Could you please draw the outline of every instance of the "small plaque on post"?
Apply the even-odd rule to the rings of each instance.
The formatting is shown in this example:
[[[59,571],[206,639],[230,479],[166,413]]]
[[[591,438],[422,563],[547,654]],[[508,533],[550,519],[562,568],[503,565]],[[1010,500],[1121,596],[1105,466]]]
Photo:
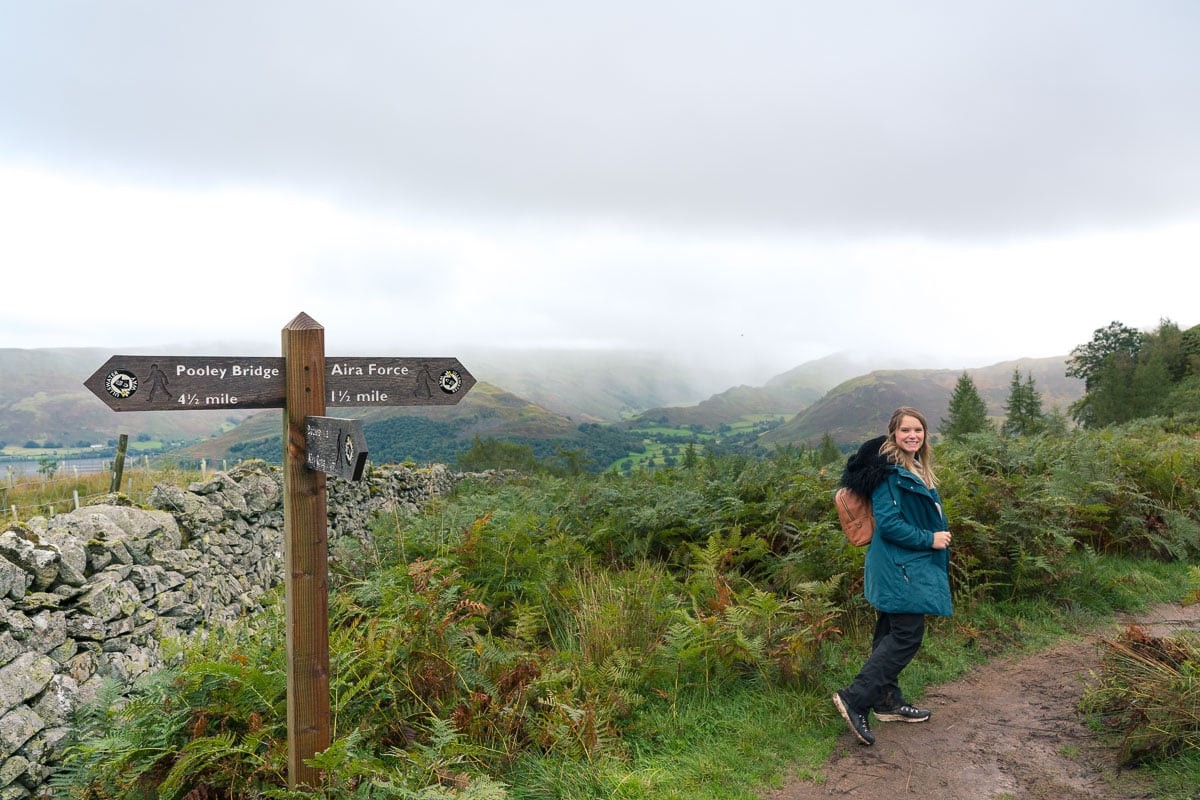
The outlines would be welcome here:
[[[360,480],[364,471],[368,453],[362,427],[358,420],[309,415],[306,419],[306,466],[311,469],[334,475],[347,480]]]

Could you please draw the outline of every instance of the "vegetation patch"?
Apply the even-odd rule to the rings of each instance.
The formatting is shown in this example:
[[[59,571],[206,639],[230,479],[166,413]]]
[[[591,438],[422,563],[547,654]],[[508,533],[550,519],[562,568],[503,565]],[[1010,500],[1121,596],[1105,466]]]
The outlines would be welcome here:
[[[334,744],[316,760],[328,782],[314,796],[330,798],[489,797],[747,798],[790,768],[816,770],[839,730],[826,697],[861,661],[872,616],[861,597],[862,550],[850,547],[838,529],[831,499],[840,468],[794,447],[757,458],[704,451],[690,464],[628,474],[534,470],[502,484],[467,482],[417,515],[397,514],[379,519],[371,544],[335,541],[330,597]],[[956,617],[937,621],[906,679],[923,685],[958,675],[971,664],[1029,641],[1044,641],[1155,599],[1177,599],[1200,549],[1197,527],[1200,480],[1200,441],[1194,428],[1144,422],[1122,428],[1014,438],[979,433],[937,446],[943,497],[957,532],[953,556]],[[111,692],[79,718],[66,767],[55,779],[66,797],[103,798],[264,797],[286,797],[285,646],[279,605],[260,617],[181,648],[175,666],[126,692]]]

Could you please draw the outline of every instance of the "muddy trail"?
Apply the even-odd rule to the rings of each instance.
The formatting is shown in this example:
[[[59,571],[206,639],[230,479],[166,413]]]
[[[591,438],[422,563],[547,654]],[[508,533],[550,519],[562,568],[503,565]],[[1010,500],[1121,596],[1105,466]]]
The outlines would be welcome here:
[[[1153,797],[1153,793],[1136,771],[1121,768],[1118,755],[1075,711],[1091,671],[1099,665],[1098,637],[1117,635],[1123,625],[1136,624],[1154,636],[1171,636],[1183,628],[1200,629],[1200,604],[1191,606],[1165,605],[1119,622],[1092,635],[1035,654],[997,660],[977,667],[954,682],[927,688],[920,705],[934,710],[931,720],[921,724],[879,723],[872,718],[875,746],[861,746],[847,730],[840,734],[836,751],[821,769],[822,782],[800,778],[762,796],[766,800],[826,800],[843,797],[859,800],[896,800],[900,798],[929,798],[937,800],[1109,800]]]

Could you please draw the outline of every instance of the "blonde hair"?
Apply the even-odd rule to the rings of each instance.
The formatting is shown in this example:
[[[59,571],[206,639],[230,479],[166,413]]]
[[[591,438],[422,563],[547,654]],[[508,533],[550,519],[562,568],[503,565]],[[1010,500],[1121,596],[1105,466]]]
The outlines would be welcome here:
[[[927,422],[923,414],[913,407],[904,406],[896,409],[889,420],[887,437],[879,452],[892,463],[899,465],[920,477],[930,487],[937,486],[937,479],[933,469],[929,430]],[[899,446],[896,440],[896,432],[905,417],[911,417],[919,421],[926,434],[921,446],[915,455],[911,455]]]

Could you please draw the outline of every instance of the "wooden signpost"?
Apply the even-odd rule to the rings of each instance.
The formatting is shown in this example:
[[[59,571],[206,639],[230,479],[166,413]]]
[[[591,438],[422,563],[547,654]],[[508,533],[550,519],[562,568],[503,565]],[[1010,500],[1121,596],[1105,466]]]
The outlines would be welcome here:
[[[456,404],[476,382],[455,358],[325,358],[323,327],[302,312],[282,330],[282,357],[113,356],[83,384],[115,411],[283,408],[283,450],[289,776],[290,788],[320,785],[320,771],[303,763],[331,744],[329,683],[327,493],[326,474],[353,480],[361,478],[368,453],[360,422],[324,416],[328,407],[438,405]]]

